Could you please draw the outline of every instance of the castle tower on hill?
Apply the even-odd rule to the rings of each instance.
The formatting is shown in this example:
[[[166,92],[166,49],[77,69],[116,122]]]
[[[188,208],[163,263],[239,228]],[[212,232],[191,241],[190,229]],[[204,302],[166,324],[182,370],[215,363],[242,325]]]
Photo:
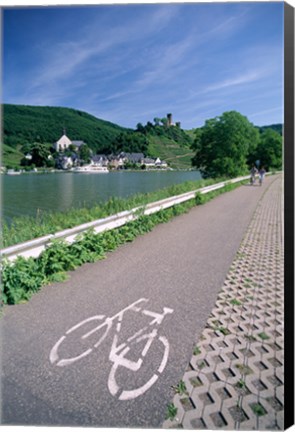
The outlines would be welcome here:
[[[172,126],[176,126],[180,128],[181,126],[181,122],[178,122],[174,123],[172,118],[172,114],[170,113],[168,113],[167,116],[167,125],[168,127]]]

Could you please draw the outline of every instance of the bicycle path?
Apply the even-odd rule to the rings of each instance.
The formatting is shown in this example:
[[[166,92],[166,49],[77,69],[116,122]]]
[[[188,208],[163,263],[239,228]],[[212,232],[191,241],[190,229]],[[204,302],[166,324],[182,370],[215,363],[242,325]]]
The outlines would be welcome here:
[[[26,304],[5,308],[2,320],[2,384],[1,389],[2,411],[1,424],[121,427],[161,427],[165,417],[167,406],[174,393],[173,388],[182,377],[190,360],[196,336],[201,334],[257,205],[265,192],[275,182],[280,181],[280,176],[274,176],[266,179],[262,187],[243,186],[229,193],[221,195],[205,205],[197,207],[168,223],[157,226],[152,232],[138,238],[133,243],[122,246],[102,261],[85,265],[71,273],[68,281],[45,287]],[[71,333],[67,331],[90,317],[97,316],[97,323],[103,317],[112,317],[143,298],[144,308],[159,317],[165,307],[174,312],[166,313],[158,327],[158,331],[143,359],[143,365],[135,372],[121,365],[116,369],[110,358],[110,353],[115,354],[115,336],[119,346],[148,325],[152,317],[133,310],[125,313],[120,326],[115,321],[99,347],[79,360],[65,366],[58,366],[56,358],[50,358],[53,347],[61,341],[56,351],[58,358],[74,358],[97,342],[97,333],[83,340],[77,338],[93,328],[94,321],[89,321]],[[136,363],[147,338],[127,349],[128,365]],[[135,389],[143,389],[141,393],[132,399],[119,400],[123,394],[135,395]],[[155,371],[157,376],[152,386],[145,391],[143,386],[155,376]]]
[[[256,430],[284,430],[284,244],[282,218],[282,184],[276,181],[261,199],[234,260],[232,264],[213,308],[201,335],[196,342],[196,347],[183,377],[182,392],[174,395],[173,403],[177,411],[176,417],[165,421],[163,428],[205,429]]]

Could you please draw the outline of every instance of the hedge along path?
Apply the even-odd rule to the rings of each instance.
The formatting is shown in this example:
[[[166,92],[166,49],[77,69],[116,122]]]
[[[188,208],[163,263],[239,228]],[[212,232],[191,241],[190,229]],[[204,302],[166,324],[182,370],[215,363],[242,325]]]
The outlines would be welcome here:
[[[97,234],[91,229],[80,235],[75,243],[69,244],[62,240],[53,240],[46,248],[39,257],[26,259],[19,257],[12,263],[7,260],[3,260],[2,267],[2,281],[3,285],[2,296],[2,304],[17,304],[28,301],[35,292],[39,291],[41,287],[52,282],[60,282],[66,280],[68,276],[66,272],[70,271],[85,263],[90,263],[105,258],[107,253],[111,252],[124,243],[131,242],[138,236],[150,231],[158,224],[167,222],[176,216],[186,212],[196,205],[202,204],[225,192],[232,190],[246,182],[244,181],[237,183],[229,184],[220,189],[205,194],[197,193],[195,198],[150,215],[143,215],[121,227],[112,230]]]

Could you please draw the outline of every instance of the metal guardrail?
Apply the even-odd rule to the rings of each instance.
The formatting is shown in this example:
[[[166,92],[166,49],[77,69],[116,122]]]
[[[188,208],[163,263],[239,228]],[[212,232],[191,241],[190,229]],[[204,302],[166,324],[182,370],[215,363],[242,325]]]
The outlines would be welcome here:
[[[73,243],[79,235],[91,228],[97,233],[114,229],[136,219],[141,215],[148,215],[173,206],[189,200],[195,198],[197,193],[205,194],[223,187],[228,184],[236,183],[245,180],[250,179],[248,175],[201,188],[175,196],[171,197],[152,203],[140,206],[131,210],[121,212],[108,217],[90,222],[68,229],[51,234],[15,245],[5,248],[0,251],[1,257],[13,261],[19,256],[26,258],[32,257],[37,258],[53,239],[62,239],[69,243]]]

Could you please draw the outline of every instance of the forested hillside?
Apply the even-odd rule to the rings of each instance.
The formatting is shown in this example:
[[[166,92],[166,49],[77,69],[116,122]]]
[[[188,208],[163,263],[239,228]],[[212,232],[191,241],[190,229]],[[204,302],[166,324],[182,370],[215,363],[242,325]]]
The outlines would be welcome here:
[[[183,169],[191,168],[191,161],[195,154],[196,147],[195,143],[205,127],[198,128],[187,131],[181,129],[180,125],[170,126],[167,122],[167,118],[156,118],[152,121],[147,121],[146,126],[140,123],[133,129],[125,128],[104,120],[99,119],[85,112],[69,108],[14,105],[7,104],[3,105],[3,138],[4,139],[2,165],[14,167],[19,166],[24,155],[30,151],[30,147],[35,143],[45,143],[48,149],[62,136],[64,128],[70,140],[83,140],[94,153],[117,154],[122,151],[129,152],[141,152],[148,156],[166,161],[172,168]],[[266,146],[273,132],[282,135],[282,124],[274,124],[268,126],[254,127],[261,137],[267,137]],[[257,151],[251,160],[255,157],[259,159],[264,159]]]
[[[83,140],[94,153],[117,154],[122,151],[129,152],[143,152],[146,156],[159,157],[167,161],[171,167],[180,169],[191,168],[191,158],[193,154],[190,148],[193,138],[177,127],[169,127],[164,123],[161,127],[158,123],[154,124],[148,121],[145,126],[141,125],[135,129],[128,129],[107,121],[96,118],[88,113],[73,109],[58,107],[25,106],[5,104],[3,108],[3,137],[4,141],[3,152],[3,165],[8,166],[18,166],[25,153],[29,151],[30,146],[37,142],[47,144],[48,148],[62,136],[65,127],[67,136],[72,140]]]
[[[270,124],[272,125],[264,126],[259,127],[260,132],[264,132],[267,129],[271,129],[277,132],[281,135],[282,135],[282,131],[283,127],[282,124]]]
[[[98,119],[84,112],[68,108],[28,106],[4,104],[3,109],[3,134],[4,144],[8,145],[16,149],[20,149],[24,144],[31,144],[35,142],[48,143],[52,144],[58,140],[63,133],[63,129],[66,128],[66,132],[71,140],[83,140],[93,151],[103,153],[110,149],[117,136],[128,129],[119,126],[110,122]]]

